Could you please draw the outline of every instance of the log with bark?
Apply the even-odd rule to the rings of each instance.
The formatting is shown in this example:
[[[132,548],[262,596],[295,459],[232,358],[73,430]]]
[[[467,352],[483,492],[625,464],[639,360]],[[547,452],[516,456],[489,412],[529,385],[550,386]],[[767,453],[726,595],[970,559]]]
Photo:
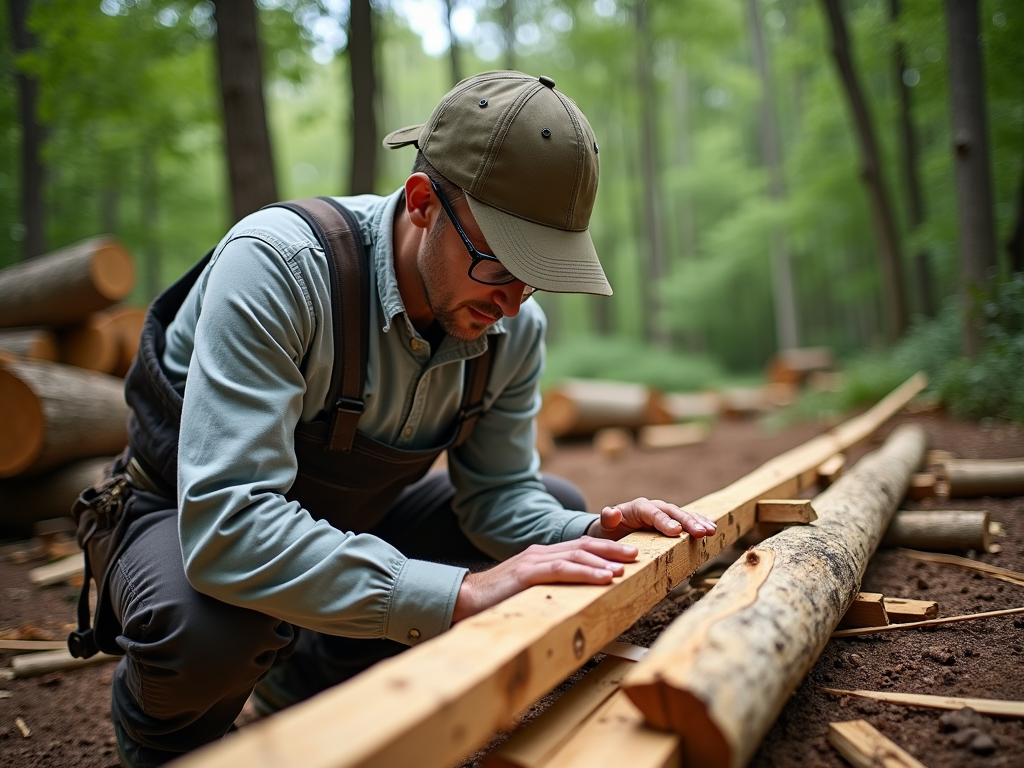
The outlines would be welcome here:
[[[59,360],[60,350],[56,335],[50,330],[43,328],[14,328],[0,331],[0,350],[16,356],[39,360],[43,360],[55,362]]]
[[[947,495],[957,498],[987,496],[1013,496],[1024,495],[1024,458],[1001,460],[985,460],[947,459],[940,464],[938,471],[940,477],[948,486]]]
[[[601,381],[569,380],[546,393],[538,421],[545,426],[553,437],[588,436],[603,428],[614,427],[634,429],[651,424],[665,424],[673,422],[673,417],[663,405],[660,394],[643,385]]]
[[[92,312],[105,308],[125,298],[132,290],[135,280],[135,269],[131,256],[119,242],[111,237],[101,237],[85,241],[45,256],[0,271],[0,328],[37,325],[66,326],[80,322]]]
[[[831,370],[834,366],[834,358],[830,349],[825,347],[782,349],[769,362],[767,373],[770,382],[797,385],[803,384],[809,375],[814,372]]]
[[[666,629],[645,658],[626,676],[623,687],[652,725],[681,733],[689,766],[745,766],[789,697],[810,669],[842,617],[854,601],[869,558],[876,549],[914,470],[924,458],[925,434],[918,426],[902,425],[895,430],[881,449],[869,455],[813,502],[820,519],[808,525],[790,528],[750,550],[725,573],[714,589]]]
[[[102,478],[103,469],[113,458],[107,456],[80,460],[35,476],[0,480],[0,534],[7,535],[27,536],[32,534],[34,524],[40,521],[69,515],[72,504],[83,489],[97,482]]]
[[[113,321],[102,313],[92,313],[79,324],[63,332],[60,337],[61,355],[61,362],[83,369],[105,373],[113,373],[120,360],[120,340],[117,328]]]
[[[110,319],[113,324],[118,338],[119,352],[118,360],[113,370],[114,374],[123,378],[126,374],[137,353],[140,343],[141,335],[147,311],[141,308],[127,305],[118,305],[105,310],[100,314]]]
[[[126,443],[128,410],[123,397],[123,381],[114,377],[55,363],[0,358],[0,421],[5,436],[0,442],[0,478],[32,474],[78,459],[114,454],[122,450]]]
[[[989,513],[983,510],[940,510],[912,511],[900,510],[893,518],[882,540],[882,547],[904,547],[914,549],[936,551],[961,551],[974,550],[987,553],[991,543]]]

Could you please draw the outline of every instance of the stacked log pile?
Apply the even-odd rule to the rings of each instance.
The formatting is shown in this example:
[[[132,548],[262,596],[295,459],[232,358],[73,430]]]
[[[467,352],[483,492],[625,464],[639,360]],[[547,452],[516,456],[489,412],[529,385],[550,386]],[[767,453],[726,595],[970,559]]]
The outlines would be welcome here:
[[[135,269],[130,253],[111,236],[92,239],[0,271],[0,524],[0,533],[29,533],[36,521],[67,515],[78,492],[98,478],[102,466],[125,446],[127,413],[122,379],[137,351],[145,310],[121,304],[135,286]]]

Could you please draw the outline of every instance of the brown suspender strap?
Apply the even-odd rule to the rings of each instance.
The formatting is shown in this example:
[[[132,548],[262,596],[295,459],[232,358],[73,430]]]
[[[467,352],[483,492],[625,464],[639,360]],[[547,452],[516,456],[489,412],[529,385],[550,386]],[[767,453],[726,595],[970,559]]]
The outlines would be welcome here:
[[[368,325],[364,308],[369,306],[369,265],[366,250],[357,221],[348,209],[328,197],[318,197],[275,204],[295,212],[311,226],[327,255],[331,282],[333,328],[336,348],[341,350],[334,363],[328,401],[332,410],[330,435],[327,448],[332,451],[350,451],[358,423],[364,408],[363,393],[369,343]]]
[[[465,374],[462,400],[460,406],[458,432],[452,445],[457,446],[462,444],[468,437],[483,410],[483,399],[495,349],[499,336],[488,336],[488,348],[480,355],[466,362],[467,369]]]

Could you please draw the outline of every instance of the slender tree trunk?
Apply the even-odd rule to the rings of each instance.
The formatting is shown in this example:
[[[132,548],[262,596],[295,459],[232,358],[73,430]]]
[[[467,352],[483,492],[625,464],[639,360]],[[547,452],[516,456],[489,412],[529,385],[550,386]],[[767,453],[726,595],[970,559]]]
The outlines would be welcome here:
[[[148,142],[143,146],[141,161],[141,201],[143,225],[146,231],[146,244],[145,291],[147,299],[152,300],[161,292],[161,271],[162,256],[158,234],[159,222],[159,202],[158,179],[155,161],[155,147]]]
[[[656,116],[655,110],[656,100],[652,58],[653,38],[650,25],[648,0],[638,0],[634,8],[638,47],[637,59],[638,96],[640,111],[640,138],[641,172],[643,186],[645,242],[648,252],[648,262],[646,298],[649,316],[654,321],[649,323],[649,338],[652,343],[664,347],[671,346],[671,335],[661,310],[662,304],[659,290],[666,275],[665,253],[661,220],[658,175]]]
[[[1024,174],[1022,174],[1018,197],[1017,217],[1013,232],[1006,245],[1010,260],[1011,273],[1024,272]]]
[[[500,19],[504,42],[504,60],[505,68],[509,70],[516,70],[515,42],[516,38],[515,29],[515,0],[504,0],[501,5],[500,10]]]
[[[900,242],[891,204],[889,200],[882,171],[881,156],[867,102],[855,73],[845,20],[838,0],[822,0],[831,29],[833,54],[849,101],[854,121],[855,131],[860,147],[863,178],[868,187],[871,213],[876,235],[884,285],[887,338],[893,342],[902,335],[908,325],[901,263]]]
[[[894,65],[895,85],[900,101],[900,115],[899,128],[902,148],[903,172],[911,231],[916,232],[925,221],[924,204],[918,169],[918,145],[913,119],[910,89],[905,82],[906,62],[905,42],[897,39],[894,51]],[[914,255],[914,270],[920,310],[925,316],[933,316],[935,312],[929,255],[922,249]],[[890,0],[891,19],[895,23],[899,16],[900,0]]]
[[[979,44],[979,5],[977,0],[945,0],[949,52],[951,109],[962,275],[961,280],[965,313],[963,349],[966,356],[975,355],[981,346],[980,330],[977,324],[976,292],[988,284],[991,270],[996,266],[996,252],[992,189],[988,147],[985,90],[982,56]]]
[[[22,224],[25,228],[25,237],[22,244],[22,258],[29,258],[43,254],[47,249],[45,226],[46,211],[44,198],[45,172],[41,154],[44,137],[44,131],[37,118],[38,84],[36,80],[19,71],[16,74],[19,118],[21,130],[21,214]],[[27,19],[31,0],[9,0],[12,48],[16,56],[30,51],[34,46],[34,41],[27,27]]]
[[[233,216],[237,220],[278,199],[273,159],[264,100],[261,58],[258,35],[257,10],[253,0],[215,0],[218,60],[225,129],[225,136]]]
[[[768,195],[776,202],[782,202],[786,196],[783,174],[780,144],[774,106],[774,90],[769,68],[761,18],[758,7],[759,0],[747,0],[748,12],[754,60],[762,85],[762,97],[760,103],[760,132],[762,159],[769,172]],[[800,345],[798,320],[791,262],[785,236],[779,227],[774,227],[770,239],[770,261],[772,280],[777,349],[792,349]]]
[[[445,19],[450,40],[449,51],[449,56],[451,71],[451,77],[453,86],[461,80],[460,53],[451,22],[453,8],[453,4],[452,0],[444,0],[446,12]]]
[[[350,182],[350,194],[371,193],[374,187],[378,141],[375,110],[376,106],[377,80],[374,57],[373,13],[370,0],[351,0],[350,9],[348,47],[352,100],[352,156]]]
[[[684,66],[677,64],[674,81],[674,98],[676,125],[675,145],[677,165],[682,168],[690,168],[692,164],[692,154],[690,108],[690,88],[688,72]],[[692,195],[688,192],[684,192],[679,199],[678,219],[679,223],[679,235],[682,253],[688,258],[697,258],[697,238],[695,216]]]

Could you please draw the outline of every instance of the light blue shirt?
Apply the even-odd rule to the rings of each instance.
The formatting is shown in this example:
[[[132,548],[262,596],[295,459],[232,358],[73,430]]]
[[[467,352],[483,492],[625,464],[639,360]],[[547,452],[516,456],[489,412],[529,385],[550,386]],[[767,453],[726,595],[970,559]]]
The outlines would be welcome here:
[[[408,558],[378,537],[338,530],[285,498],[298,470],[292,439],[297,422],[313,420],[325,407],[335,355],[327,259],[307,224],[295,214],[276,207],[247,216],[227,233],[169,327],[162,363],[173,385],[184,392],[178,463],[179,528],[186,574],[193,587],[222,601],[248,607],[316,631],[359,638],[387,638],[409,644],[434,637],[448,628],[465,569]],[[597,516],[563,509],[541,484],[533,421],[540,404],[538,382],[544,363],[545,316],[535,301],[528,300],[515,318],[502,318],[487,333],[504,335],[493,361],[482,414],[466,443],[449,452],[449,472],[457,491],[453,506],[463,531],[478,548],[497,559],[507,558],[533,543],[548,544],[581,537]],[[486,339],[464,342],[445,336],[436,354],[408,320],[395,278],[392,230],[396,209],[403,199],[401,189],[389,197],[363,196],[338,199],[356,215],[373,265],[370,282],[370,345],[360,432],[397,448],[414,449],[436,446],[457,414],[462,394],[464,361],[483,353]]]

